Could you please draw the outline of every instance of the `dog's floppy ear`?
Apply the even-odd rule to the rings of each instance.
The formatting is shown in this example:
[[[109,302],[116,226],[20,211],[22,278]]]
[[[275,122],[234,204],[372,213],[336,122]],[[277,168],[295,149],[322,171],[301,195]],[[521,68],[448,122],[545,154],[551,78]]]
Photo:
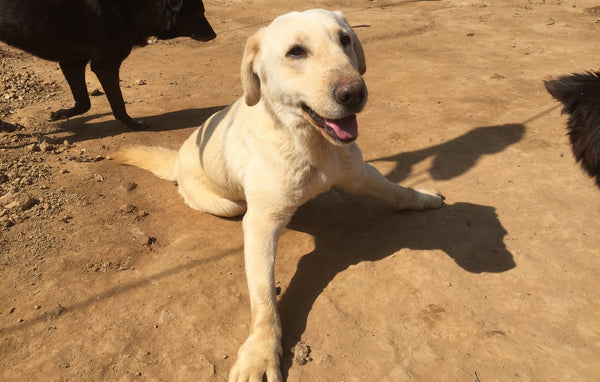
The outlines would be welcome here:
[[[254,69],[254,64],[260,50],[262,31],[260,30],[248,38],[248,39],[246,44],[241,67],[241,79],[244,92],[245,101],[248,106],[253,106],[258,103],[261,97],[260,86],[260,79]]]
[[[359,40],[355,32],[354,32],[351,27],[350,30],[352,34],[353,48],[357,58],[358,66],[358,70],[361,75],[363,75],[366,71],[366,61],[364,51],[362,45]]]
[[[366,71],[366,61],[364,51],[362,45],[359,40],[356,34],[352,28],[348,23],[343,12],[338,10],[333,12],[339,17],[340,17],[343,22],[345,29],[351,34],[352,38],[352,43],[353,49],[357,59],[357,69],[362,76]]]

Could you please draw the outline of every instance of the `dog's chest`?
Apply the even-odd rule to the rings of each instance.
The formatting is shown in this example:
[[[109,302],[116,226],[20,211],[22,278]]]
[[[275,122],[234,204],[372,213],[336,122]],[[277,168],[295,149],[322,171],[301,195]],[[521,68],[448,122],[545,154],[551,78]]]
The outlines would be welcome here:
[[[339,177],[341,166],[339,162],[332,160],[325,163],[320,163],[316,165],[306,161],[290,166],[284,188],[293,204],[300,205],[331,189],[335,185],[336,181]]]

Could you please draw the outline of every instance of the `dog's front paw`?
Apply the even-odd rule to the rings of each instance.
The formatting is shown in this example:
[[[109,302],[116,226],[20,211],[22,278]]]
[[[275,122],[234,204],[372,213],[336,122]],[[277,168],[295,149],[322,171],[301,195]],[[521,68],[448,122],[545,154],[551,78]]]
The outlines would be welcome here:
[[[282,352],[280,341],[276,336],[269,336],[251,335],[242,346],[239,351],[237,360],[230,372],[228,382],[235,382],[263,381],[265,376],[267,382],[282,382],[282,378],[280,368],[280,357]]]
[[[438,191],[434,189],[417,189],[418,197],[418,203],[421,209],[436,208],[440,208],[443,204],[445,197]]]

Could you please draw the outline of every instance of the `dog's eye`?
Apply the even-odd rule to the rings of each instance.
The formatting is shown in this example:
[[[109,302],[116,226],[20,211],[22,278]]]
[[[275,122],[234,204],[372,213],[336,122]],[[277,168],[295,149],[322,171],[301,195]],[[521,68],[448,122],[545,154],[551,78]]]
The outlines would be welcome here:
[[[303,46],[299,45],[295,45],[290,48],[286,54],[286,57],[297,58],[305,58],[307,55],[307,51]]]
[[[352,41],[350,36],[349,35],[342,32],[341,31],[339,37],[341,45],[344,47],[346,47],[350,45]]]

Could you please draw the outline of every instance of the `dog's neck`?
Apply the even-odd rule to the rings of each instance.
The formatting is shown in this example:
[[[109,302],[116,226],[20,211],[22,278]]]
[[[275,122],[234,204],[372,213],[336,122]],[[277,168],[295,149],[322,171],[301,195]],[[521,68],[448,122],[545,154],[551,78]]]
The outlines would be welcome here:
[[[262,100],[255,106],[263,109],[270,118],[272,122],[270,128],[278,132],[279,141],[275,143],[278,150],[282,151],[286,157],[302,162],[312,167],[321,168],[326,165],[337,152],[341,150],[345,150],[344,146],[337,146],[329,142],[317,128],[313,126],[302,116],[301,112],[296,113],[284,110],[287,106],[279,106]]]

